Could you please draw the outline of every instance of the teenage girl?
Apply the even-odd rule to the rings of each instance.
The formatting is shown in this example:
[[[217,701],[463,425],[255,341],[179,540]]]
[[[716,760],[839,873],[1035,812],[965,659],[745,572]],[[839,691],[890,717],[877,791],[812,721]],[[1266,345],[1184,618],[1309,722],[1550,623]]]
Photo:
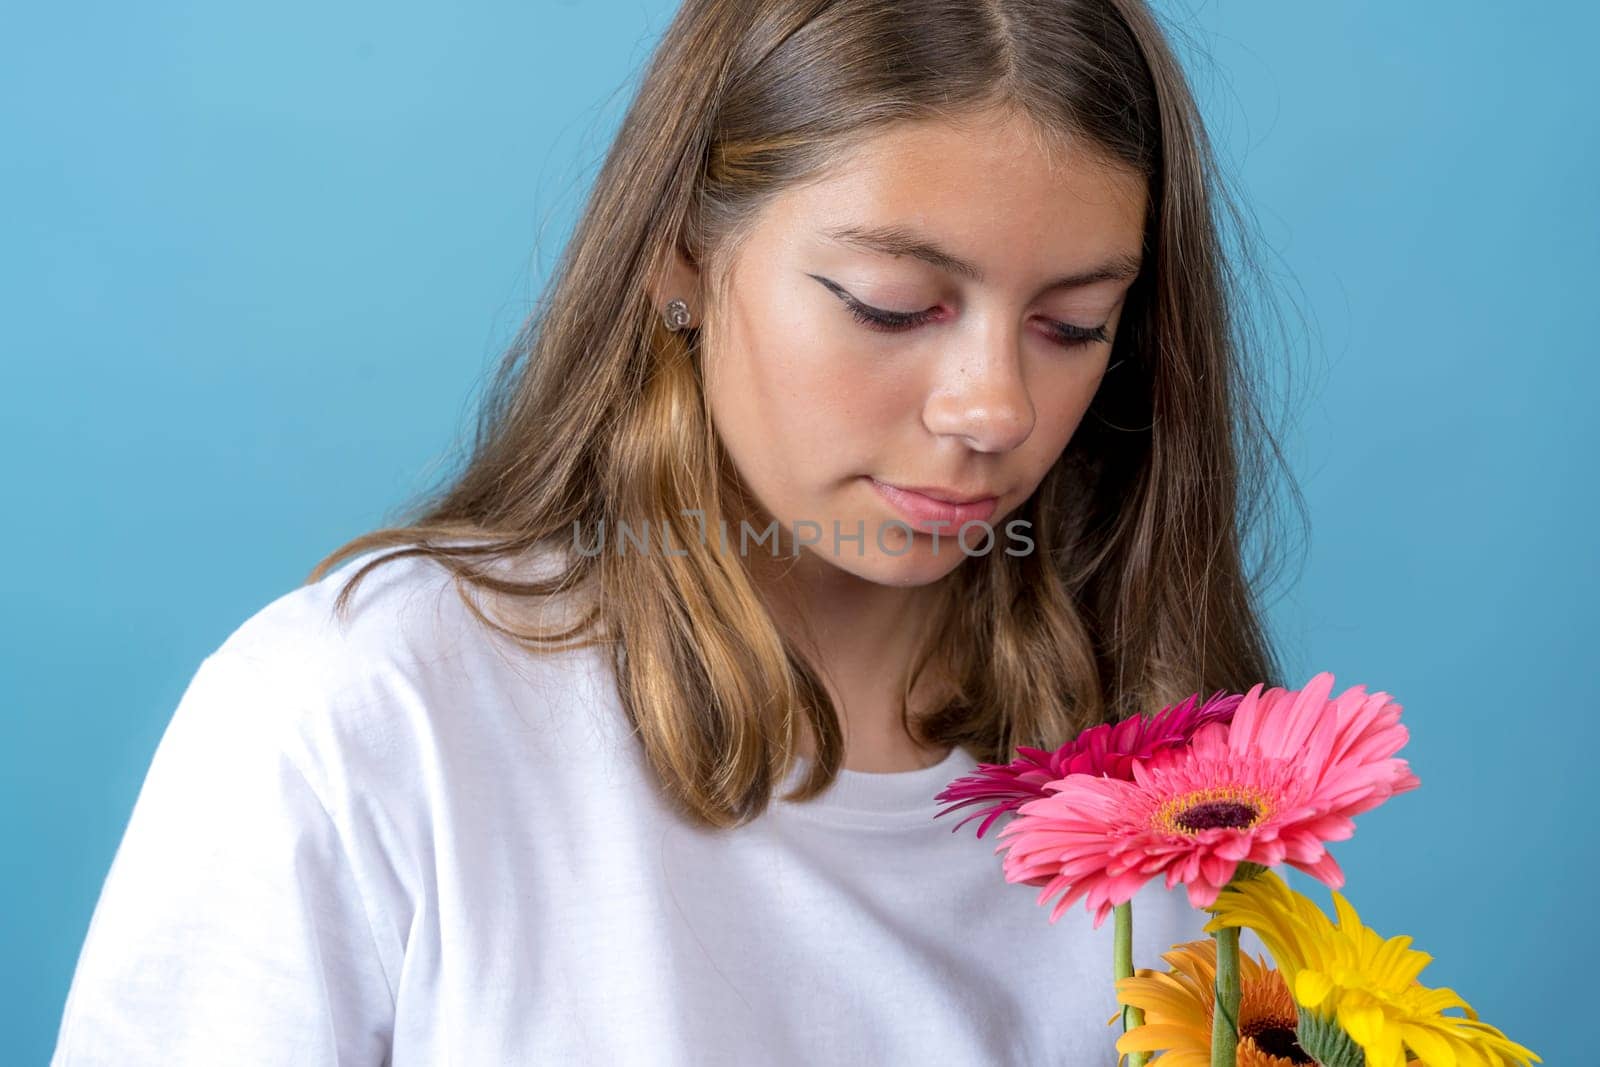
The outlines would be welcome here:
[[[1112,930],[1078,907],[1051,924],[1034,888],[1005,882],[994,836],[934,815],[946,784],[1025,745],[1054,748],[1088,725],[1278,678],[1241,549],[1272,440],[1259,425],[1214,163],[1179,63],[1142,0],[686,0],[660,42],[544,296],[507,357],[468,464],[397,526],[366,534],[322,559],[305,584],[257,611],[200,663],[157,750],[97,906],[64,1010],[55,1065],[218,1065],[1102,1065],[1114,1062]],[[1207,920],[1158,880],[1134,898],[1135,963],[1148,967]]]

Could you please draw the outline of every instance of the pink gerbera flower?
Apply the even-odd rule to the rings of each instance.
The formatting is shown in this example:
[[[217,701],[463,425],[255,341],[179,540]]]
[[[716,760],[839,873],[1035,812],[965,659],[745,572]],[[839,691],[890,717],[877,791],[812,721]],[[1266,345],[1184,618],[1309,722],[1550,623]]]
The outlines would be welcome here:
[[[1230,721],[1243,695],[1218,691],[1202,704],[1198,693],[1151,716],[1135,715],[1115,724],[1097,724],[1052,752],[1019,745],[1019,758],[1007,764],[980,763],[973,773],[955,780],[934,799],[948,804],[935,818],[974,804],[987,804],[952,827],[953,833],[973,819],[987,815],[975,833],[980,839],[996,819],[1030,801],[1047,795],[1046,784],[1074,774],[1102,775],[1132,781],[1132,764],[1188,742],[1196,730],[1210,723]]]
[[[1405,760],[1392,757],[1409,738],[1399,719],[1402,708],[1381,691],[1370,695],[1359,685],[1330,700],[1334,676],[1323,671],[1298,692],[1256,685],[1240,700],[1230,725],[1210,724],[1197,731],[1188,745],[1133,764],[1133,781],[1077,774],[1049,784],[1049,795],[1025,803],[1002,832],[1006,880],[1042,886],[1039,903],[1063,891],[1049,918],[1052,923],[1080,896],[1095,915],[1094,927],[1151,878],[1165,873],[1167,888],[1184,882],[1192,906],[1209,908],[1242,862],[1271,866],[1286,862],[1337,889],[1343,886],[1343,874],[1324,845],[1353,835],[1352,817],[1420,784]]]

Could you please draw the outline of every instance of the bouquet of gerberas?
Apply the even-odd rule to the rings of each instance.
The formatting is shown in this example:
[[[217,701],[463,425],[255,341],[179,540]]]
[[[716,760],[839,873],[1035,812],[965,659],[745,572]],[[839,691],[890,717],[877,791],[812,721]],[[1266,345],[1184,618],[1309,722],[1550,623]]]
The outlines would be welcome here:
[[[1053,752],[1023,747],[1010,764],[983,764],[939,793],[943,815],[963,807],[980,806],[953,830],[984,814],[978,838],[1002,815],[1012,816],[999,832],[1006,881],[1040,887],[1039,904],[1060,893],[1048,917],[1052,923],[1081,898],[1097,927],[1114,914],[1116,989],[1124,1030],[1116,1049],[1138,1067],[1155,1051],[1165,1067],[1259,1067],[1315,1063],[1328,1067],[1524,1067],[1540,1058],[1483,1021],[1452,989],[1425,987],[1417,977],[1432,957],[1410,948],[1410,937],[1383,938],[1363,925],[1346,899],[1335,891],[1338,926],[1270,869],[1286,863],[1338,890],[1345,879],[1325,844],[1351,837],[1354,817],[1421,783],[1397,753],[1409,738],[1390,695],[1356,686],[1330,699],[1334,677],[1324,671],[1298,691],[1256,685],[1243,695],[1194,696],[1155,714],[1093,727]],[[1156,876],[1185,887],[1190,904],[1211,913],[1207,939],[1173,947],[1165,974],[1132,966],[1131,898]],[[1239,929],[1255,930],[1277,966],[1239,956]]]

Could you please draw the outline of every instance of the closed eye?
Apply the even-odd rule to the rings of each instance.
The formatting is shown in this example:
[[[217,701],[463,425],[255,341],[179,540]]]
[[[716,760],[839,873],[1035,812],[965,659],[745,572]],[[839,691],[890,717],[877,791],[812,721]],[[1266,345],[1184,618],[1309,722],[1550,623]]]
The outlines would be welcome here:
[[[911,312],[902,312],[876,308],[861,302],[827,279],[814,275],[808,275],[829,289],[841,300],[849,314],[858,322],[878,332],[898,333],[920,326],[935,317],[938,309],[932,308]],[[1094,327],[1084,327],[1052,320],[1042,320],[1056,343],[1066,348],[1109,341],[1104,323]]]

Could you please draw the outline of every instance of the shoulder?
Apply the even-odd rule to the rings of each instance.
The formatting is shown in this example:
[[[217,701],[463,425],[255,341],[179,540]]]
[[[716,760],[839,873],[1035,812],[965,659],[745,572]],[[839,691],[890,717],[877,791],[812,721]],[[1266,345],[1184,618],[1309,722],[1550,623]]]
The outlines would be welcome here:
[[[319,578],[280,595],[250,615],[225,638],[211,656],[250,664],[306,693],[332,698],[351,690],[367,690],[384,682],[421,681],[432,671],[511,647],[511,639],[490,627],[474,609],[490,606],[484,592],[457,578],[445,563],[424,555],[394,555],[398,550],[387,547],[355,555]],[[525,577],[552,573],[557,560],[546,550],[513,563],[493,563],[497,575]],[[570,618],[571,597],[550,602],[550,608]],[[341,607],[340,595],[360,575]]]
[[[320,793],[358,791],[408,779],[449,749],[480,751],[501,741],[506,731],[569,726],[605,695],[600,655],[595,648],[533,653],[487,625],[468,602],[486,606],[483,592],[460,584],[445,563],[423,556],[403,556],[378,563],[364,574],[342,613],[336,610],[339,594],[362,567],[395,551],[381,548],[352,557],[320,578],[274,598],[239,625],[202,664],[194,682],[204,714],[255,720],[239,728],[257,736],[267,735],[302,767]],[[556,561],[547,553],[518,562],[517,577],[547,570]],[[551,606],[565,612],[570,602],[562,599]]]
[[[326,692],[358,683],[361,677],[432,658],[457,645],[463,632],[463,621],[452,575],[442,563],[423,556],[404,556],[385,560],[395,549],[378,549],[353,556],[318,579],[281,594],[250,615],[230,633],[211,655],[261,666]],[[341,612],[337,607],[342,590],[369,565]]]

